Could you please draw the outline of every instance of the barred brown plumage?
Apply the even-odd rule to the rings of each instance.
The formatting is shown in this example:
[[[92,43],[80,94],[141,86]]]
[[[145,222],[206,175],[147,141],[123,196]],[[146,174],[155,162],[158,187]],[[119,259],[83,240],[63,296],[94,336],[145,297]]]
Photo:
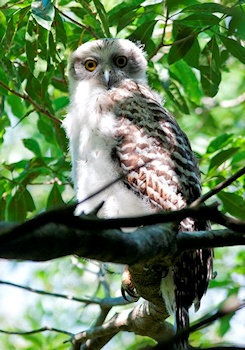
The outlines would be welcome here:
[[[126,175],[128,185],[150,201],[152,207],[158,210],[178,210],[190,204],[201,195],[201,187],[198,166],[187,137],[167,110],[154,101],[154,96],[150,96],[150,92],[145,93],[140,85],[132,83],[125,88],[134,92],[134,96],[120,101],[117,108],[118,120],[116,135],[119,141],[116,147],[119,162]],[[189,326],[188,310],[194,301],[196,311],[199,307],[200,301],[208,286],[208,282],[212,276],[212,250],[198,250],[190,252],[185,252],[177,259],[172,268],[175,293],[174,305],[170,306],[172,310],[176,309],[176,318],[177,328],[184,328]],[[186,219],[180,223],[180,231],[192,231],[209,229],[209,223]]]
[[[142,49],[128,40],[118,39],[103,39],[84,44],[76,50],[71,57],[69,73],[71,102],[69,112],[64,123],[70,142],[70,148],[72,156],[72,174],[77,194],[77,199],[81,201],[95,191],[116,178],[121,174],[125,174],[125,179],[77,207],[77,215],[82,211],[90,212],[104,200],[104,204],[98,215],[105,217],[136,216],[163,210],[177,210],[189,205],[201,195],[200,176],[197,161],[193,153],[188,139],[176,121],[162,105],[160,97],[146,83],[146,62]],[[169,312],[175,312],[177,328],[189,327],[188,310],[192,304],[198,309],[202,297],[206,290],[212,274],[212,250],[205,249],[185,252],[174,262],[168,273],[164,270],[160,289]],[[179,231],[194,231],[209,228],[209,223],[186,218],[179,224]],[[134,296],[134,287],[128,269],[123,278],[123,287],[129,294]],[[93,60],[93,70],[87,70],[85,62]],[[119,68],[116,63],[121,56],[126,64]]]

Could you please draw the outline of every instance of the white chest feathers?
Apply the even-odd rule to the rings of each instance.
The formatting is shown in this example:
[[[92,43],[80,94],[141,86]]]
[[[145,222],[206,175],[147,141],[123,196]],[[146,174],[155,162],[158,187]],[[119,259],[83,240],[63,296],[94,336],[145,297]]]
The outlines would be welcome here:
[[[70,148],[72,160],[72,176],[78,201],[85,201],[78,206],[77,215],[82,212],[89,213],[98,205],[103,202],[105,203],[99,213],[100,217],[117,217],[142,215],[147,213],[151,210],[148,204],[129,189],[120,181],[88,200],[85,199],[98,191],[119,177],[122,173],[119,165],[112,158],[112,154],[115,148],[117,141],[114,136],[117,121],[114,109],[113,103],[108,97],[107,92],[101,93],[98,88],[92,89],[87,89],[81,81],[75,91],[70,105],[69,112],[64,121],[64,126],[70,141]]]

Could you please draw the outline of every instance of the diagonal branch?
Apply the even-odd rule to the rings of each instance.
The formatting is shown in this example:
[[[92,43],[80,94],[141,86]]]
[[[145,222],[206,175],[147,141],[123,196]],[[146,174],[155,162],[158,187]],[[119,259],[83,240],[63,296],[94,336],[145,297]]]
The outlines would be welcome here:
[[[192,203],[190,206],[191,207],[197,206],[203,203],[214,195],[218,193],[222,190],[227,187],[240,177],[245,174],[245,167],[244,167],[238,171],[233,175],[227,179],[217,185],[208,192],[205,194],[201,196],[193,202]]]
[[[173,326],[170,323],[162,321],[168,317],[168,312],[164,309],[159,310],[151,303],[145,301],[141,304],[137,305],[131,310],[123,310],[120,314],[116,314],[108,321],[101,326],[92,328],[77,334],[71,339],[74,349],[80,349],[81,344],[83,344],[82,349],[92,349],[94,350],[101,349],[101,345],[106,342],[116,334],[121,331],[128,331],[140,335],[148,336],[158,341],[163,341],[173,336],[174,332]]]
[[[245,303],[239,301],[235,296],[231,296],[221,304],[215,312],[212,312],[206,315],[202,318],[186,329],[179,332],[175,335],[157,345],[154,349],[168,348],[184,336],[206,327],[211,324],[217,320],[224,318],[226,316],[233,314],[239,310],[245,307]],[[214,347],[210,349],[232,349],[229,347]],[[233,349],[240,349],[238,346]],[[205,348],[206,350],[210,348]]]
[[[22,94],[14,90],[7,85],[2,81],[0,81],[0,85],[8,91],[13,94],[27,101],[34,106],[36,110],[45,115],[49,117],[50,119],[59,124],[61,124],[61,121],[55,117],[52,113],[45,108],[41,106],[26,93]]]
[[[90,32],[90,33],[94,38],[99,39],[98,35],[96,33],[93,29],[92,27],[83,25],[83,24],[75,20],[71,17],[65,13],[61,11],[58,7],[54,6],[54,7],[60,14],[62,16],[69,20],[69,21],[73,23],[79,27]]]

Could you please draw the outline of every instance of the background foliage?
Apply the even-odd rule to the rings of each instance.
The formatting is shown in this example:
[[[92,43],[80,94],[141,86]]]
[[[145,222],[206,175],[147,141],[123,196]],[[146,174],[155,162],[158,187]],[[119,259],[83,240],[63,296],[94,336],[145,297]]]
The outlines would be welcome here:
[[[212,1],[181,0],[151,1],[127,0],[119,4],[114,0],[104,1],[92,0],[69,1],[31,0],[11,1],[0,0],[0,36],[1,40],[0,65],[0,157],[1,161],[0,186],[0,219],[6,221],[23,221],[44,210],[75,199],[69,176],[70,162],[65,135],[61,125],[69,101],[66,73],[66,61],[70,52],[86,41],[106,37],[121,37],[144,43],[149,60],[148,76],[150,85],[166,99],[166,107],[171,110],[190,139],[199,159],[202,173],[204,191],[208,190],[243,166],[245,155],[245,79],[245,46],[245,6],[244,1]],[[32,265],[25,263],[19,266],[3,262],[3,278],[35,285],[47,290],[71,294],[104,296],[106,287],[98,278],[101,269],[96,265],[66,257],[50,263]],[[81,311],[81,305],[47,299],[39,296],[30,305],[27,300],[23,315],[19,323],[14,316],[0,315],[1,329],[32,329],[48,323],[58,328],[74,331],[89,327],[96,314],[96,306],[88,306]],[[245,254],[240,248],[217,249],[215,267],[218,271],[218,277],[212,282],[209,297],[212,305],[216,305],[229,294],[244,295],[244,266]],[[0,335],[2,348],[9,349],[68,349],[70,345],[61,343],[67,337],[51,333],[21,337]],[[220,202],[223,211],[245,221],[245,180],[244,176],[220,193],[216,199]],[[197,332],[192,337],[194,346],[201,342],[205,345],[224,339],[234,341],[229,331],[233,321],[227,318],[211,326],[209,332]],[[120,276],[114,274],[106,277],[109,281],[112,295],[119,295]],[[137,349],[144,340],[123,334],[124,344],[128,345],[128,349]],[[112,344],[112,349],[120,348],[121,335]],[[244,331],[236,340],[245,344]],[[11,288],[1,286],[0,295]],[[241,325],[236,324],[236,329],[245,325],[244,318]],[[204,301],[206,310],[210,306]],[[96,289],[92,283],[97,280]]]

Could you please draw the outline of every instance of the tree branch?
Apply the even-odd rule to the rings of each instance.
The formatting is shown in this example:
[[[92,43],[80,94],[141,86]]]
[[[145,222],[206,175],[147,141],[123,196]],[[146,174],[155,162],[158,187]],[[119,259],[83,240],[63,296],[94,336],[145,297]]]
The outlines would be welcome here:
[[[227,179],[217,185],[208,192],[205,194],[196,199],[190,206],[190,207],[194,207],[199,205],[203,203],[208,199],[219,192],[223,189],[227,187],[240,177],[245,174],[245,167],[244,167],[238,171],[233,175]]]
[[[2,333],[12,335],[30,335],[43,332],[46,331],[52,331],[58,333],[66,334],[67,335],[72,336],[74,335],[70,332],[64,331],[66,330],[62,330],[55,328],[46,326],[35,330],[27,331],[8,331],[0,329],[0,333]]]
[[[77,334],[71,339],[74,349],[80,349],[80,344],[84,344],[81,349],[93,349],[94,350],[101,349],[101,345],[109,341],[108,337],[111,338],[120,331],[128,331],[140,335],[148,336],[158,341],[163,341],[174,335],[174,330],[172,324],[162,321],[168,317],[168,314],[165,309],[160,310],[151,303],[145,301],[131,310],[124,310],[119,314],[115,314],[110,320],[99,327],[95,327]]]
[[[157,345],[154,349],[159,350],[163,348],[169,349],[167,348],[174,344],[184,336],[206,327],[215,321],[223,318],[226,316],[233,314],[237,311],[245,307],[245,302],[241,303],[235,296],[231,296],[221,304],[218,308],[216,312],[211,312],[210,314],[206,315],[202,318],[186,329],[179,332],[175,335]],[[232,349],[229,347],[215,347],[211,348],[205,348],[205,350],[212,349]],[[192,348],[195,349],[197,348]]]
[[[87,298],[79,298],[74,296],[61,294],[59,293],[52,293],[30,287],[17,284],[7,281],[0,280],[0,284],[7,285],[13,287],[26,290],[26,291],[38,294],[52,297],[65,299],[82,303],[84,303],[87,305],[92,304],[96,304],[105,309],[109,308],[109,309],[115,306],[119,306],[128,305],[128,301],[127,301],[122,297],[112,298],[108,296],[107,297],[102,299],[93,297]]]
[[[27,101],[35,107],[35,111],[36,110],[49,117],[50,119],[59,124],[61,124],[61,121],[58,119],[51,113],[48,110],[41,106],[28,95],[27,93],[21,94],[11,88],[2,81],[0,81],[0,85],[8,91],[22,99],[23,99]]]
[[[73,23],[79,27],[85,30],[89,31],[94,38],[99,39],[98,35],[96,33],[92,28],[93,27],[83,25],[82,23],[78,22],[71,17],[66,14],[60,10],[59,9],[58,7],[54,6],[54,7],[60,14],[62,16],[66,18]]]
[[[132,264],[159,259],[167,265],[171,265],[171,260],[182,251],[184,245],[188,249],[195,249],[205,247],[212,247],[244,244],[245,223],[227,216],[219,212],[215,206],[188,208],[173,212],[168,212],[133,218],[111,219],[99,219],[92,216],[83,215],[79,217],[73,216],[73,207],[67,207],[57,209],[44,213],[20,225],[2,223],[0,231],[0,257],[7,259],[21,259],[37,261],[42,261],[73,254],[102,261],[128,264]],[[186,217],[190,217],[210,220],[228,227],[230,229],[222,232],[218,230],[199,233],[195,232],[181,233],[181,235],[176,235],[178,223]],[[140,227],[129,234],[121,231],[118,227]],[[177,224],[162,224],[170,221]]]

